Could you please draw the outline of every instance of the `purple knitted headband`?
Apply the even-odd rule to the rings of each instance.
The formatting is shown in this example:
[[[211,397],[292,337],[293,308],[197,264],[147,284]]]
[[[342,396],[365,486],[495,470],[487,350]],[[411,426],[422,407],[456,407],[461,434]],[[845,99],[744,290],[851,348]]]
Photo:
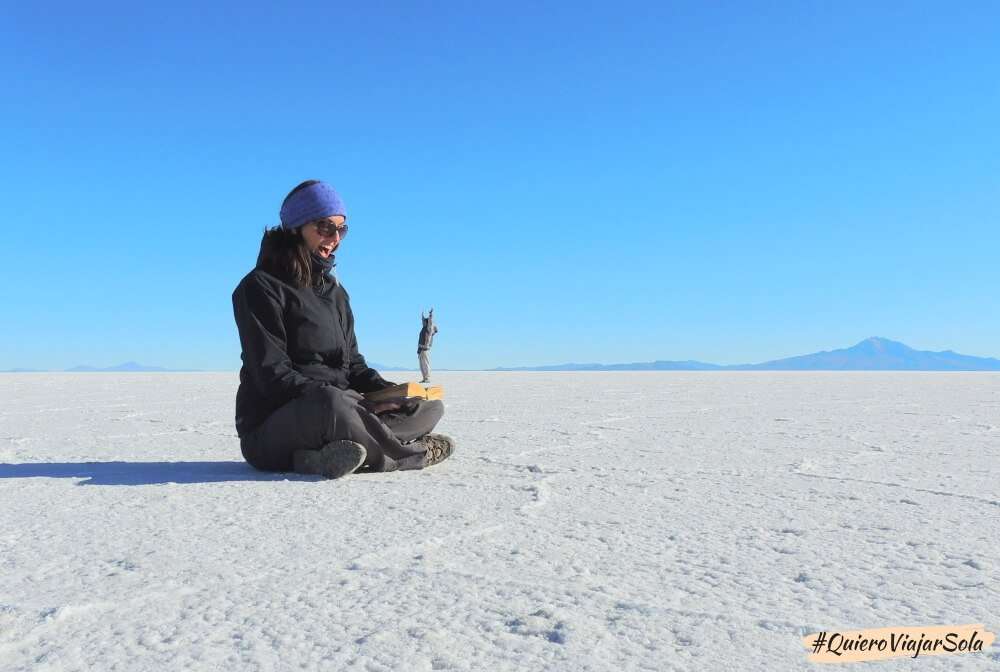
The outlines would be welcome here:
[[[311,221],[337,215],[346,216],[344,205],[338,194],[332,186],[322,182],[318,182],[301,189],[294,193],[281,207],[280,216],[282,227],[287,230],[295,229]]]

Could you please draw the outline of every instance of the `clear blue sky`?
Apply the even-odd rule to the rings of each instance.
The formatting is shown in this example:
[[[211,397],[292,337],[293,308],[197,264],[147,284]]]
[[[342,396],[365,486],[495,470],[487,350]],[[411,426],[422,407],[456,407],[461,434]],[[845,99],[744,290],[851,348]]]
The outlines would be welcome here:
[[[994,2],[796,3],[356,3],[258,7],[251,3],[95,3],[8,3],[0,12],[0,302],[0,368],[106,366],[129,360],[170,367],[237,369],[240,351],[229,296],[256,259],[262,229],[276,224],[281,198],[300,180],[319,177],[336,185],[347,204],[351,234],[338,254],[338,273],[351,294],[362,352],[376,362],[414,365],[420,310],[434,305],[440,326],[433,357],[437,367],[470,368],[551,363],[696,359],[720,363],[752,362],[844,346],[877,334],[923,348],[1000,357],[1000,132],[1000,5]]]

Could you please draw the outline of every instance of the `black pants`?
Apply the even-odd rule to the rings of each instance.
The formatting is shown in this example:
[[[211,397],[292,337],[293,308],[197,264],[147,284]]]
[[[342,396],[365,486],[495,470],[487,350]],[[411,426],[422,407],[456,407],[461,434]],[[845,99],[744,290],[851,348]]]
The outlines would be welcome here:
[[[246,461],[259,470],[284,472],[292,469],[292,454],[299,449],[319,449],[330,441],[344,439],[358,442],[366,448],[368,455],[363,466],[372,471],[422,468],[426,460],[422,444],[403,445],[430,432],[442,417],[444,410],[443,402],[436,400],[422,400],[411,402],[409,412],[391,412],[376,416],[358,405],[357,400],[332,387],[320,387],[290,401],[270,415],[260,426],[241,438],[241,450]]]

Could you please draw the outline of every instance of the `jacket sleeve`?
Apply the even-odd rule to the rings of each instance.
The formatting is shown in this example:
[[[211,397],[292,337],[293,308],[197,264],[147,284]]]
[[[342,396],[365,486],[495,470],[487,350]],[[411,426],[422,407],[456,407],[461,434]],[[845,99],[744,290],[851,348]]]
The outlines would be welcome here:
[[[305,376],[294,369],[287,351],[286,333],[283,320],[281,301],[277,291],[255,274],[242,281],[232,295],[234,312],[242,348],[242,360],[250,382],[262,397],[274,400],[276,405],[284,403],[323,383]]]
[[[369,367],[365,359],[359,352],[354,326],[354,317],[348,300],[345,305],[348,318],[349,376],[349,387],[362,393],[371,392],[393,386],[397,383],[386,381],[376,370]]]

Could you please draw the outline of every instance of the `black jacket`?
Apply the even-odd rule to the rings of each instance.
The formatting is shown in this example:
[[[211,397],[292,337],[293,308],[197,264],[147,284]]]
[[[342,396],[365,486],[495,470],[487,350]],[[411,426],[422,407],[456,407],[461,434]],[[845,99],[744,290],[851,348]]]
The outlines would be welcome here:
[[[234,313],[242,346],[240,380],[236,398],[236,432],[241,438],[259,425],[272,413],[290,400],[319,385],[331,385],[364,393],[393,385],[368,366],[358,349],[348,294],[332,275],[322,275],[313,287],[300,288],[262,267],[269,242],[265,234],[257,267],[243,278],[232,295]]]

